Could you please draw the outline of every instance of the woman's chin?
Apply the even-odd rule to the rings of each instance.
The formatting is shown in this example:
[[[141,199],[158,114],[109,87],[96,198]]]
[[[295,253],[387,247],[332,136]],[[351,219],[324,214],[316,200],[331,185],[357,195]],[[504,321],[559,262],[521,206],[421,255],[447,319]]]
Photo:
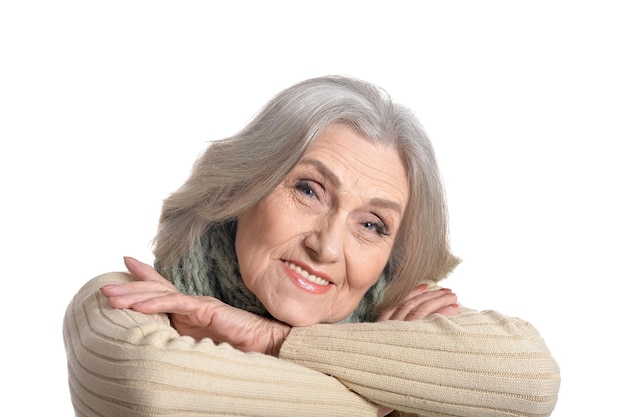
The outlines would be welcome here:
[[[311,326],[316,324],[331,323],[336,323],[342,320],[346,317],[335,318],[324,316],[303,313],[304,314],[294,314],[291,312],[287,312],[283,311],[281,312],[276,312],[276,314],[270,312],[274,318],[287,324],[293,327],[306,327]]]
[[[321,323],[326,321],[319,318],[305,317],[294,317],[288,314],[285,318],[275,317],[279,320],[293,327],[306,327]]]
[[[306,312],[300,312],[296,313],[292,310],[279,309],[278,311],[269,311],[272,316],[276,319],[293,327],[305,327],[310,326],[324,322],[327,322],[326,318],[322,317],[318,314],[313,314]]]

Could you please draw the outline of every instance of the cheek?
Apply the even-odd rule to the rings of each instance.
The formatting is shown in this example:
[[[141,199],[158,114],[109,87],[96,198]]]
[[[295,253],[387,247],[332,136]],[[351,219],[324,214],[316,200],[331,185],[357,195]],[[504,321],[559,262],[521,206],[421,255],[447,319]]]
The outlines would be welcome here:
[[[374,250],[362,252],[356,256],[349,256],[347,264],[349,265],[348,276],[352,277],[350,286],[353,290],[365,293],[369,288],[375,284],[383,271],[388,261],[390,255],[390,251],[383,251],[379,250]]]
[[[253,270],[251,266],[259,261],[254,259],[259,255],[255,250],[259,247],[258,242],[255,242],[254,236],[264,236],[261,232],[263,228],[262,220],[257,213],[256,206],[241,215],[238,219],[237,230],[235,240],[235,250],[241,273],[245,281]]]
[[[247,271],[252,271],[262,267],[271,256],[274,250],[287,241],[293,228],[294,216],[286,212],[285,204],[281,204],[271,198],[267,198],[239,216],[235,244],[236,253],[242,274]]]

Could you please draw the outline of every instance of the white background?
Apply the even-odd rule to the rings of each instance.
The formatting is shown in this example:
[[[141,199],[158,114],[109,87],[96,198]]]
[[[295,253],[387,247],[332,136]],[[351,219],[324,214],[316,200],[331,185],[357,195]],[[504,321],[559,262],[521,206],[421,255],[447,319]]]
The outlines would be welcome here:
[[[621,344],[625,259],[624,153],[626,102],[626,14],[616,2],[494,1],[324,1],[298,2],[28,1],[4,1],[0,7],[0,165],[3,323],[2,350],[3,409],[31,416],[39,405],[55,415],[71,416],[61,329],[63,314],[71,297],[87,279],[104,272],[123,269],[122,255],[152,261],[149,243],[155,232],[162,199],[183,183],[193,162],[209,141],[235,133],[275,92],[305,78],[333,73],[355,75],[385,87],[396,100],[413,108],[433,140],[449,196],[452,246],[464,261],[445,284],[455,290],[464,304],[477,309],[493,309],[530,320],[541,332],[562,369],[560,399],[553,417],[618,415],[622,410],[624,363]]]

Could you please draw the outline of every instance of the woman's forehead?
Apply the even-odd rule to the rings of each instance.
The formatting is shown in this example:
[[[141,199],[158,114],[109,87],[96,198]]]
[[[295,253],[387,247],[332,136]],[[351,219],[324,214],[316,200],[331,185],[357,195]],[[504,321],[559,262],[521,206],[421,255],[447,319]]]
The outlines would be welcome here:
[[[307,166],[321,173],[333,183],[346,191],[355,191],[365,192],[372,197],[392,199],[404,208],[408,199],[409,188],[407,173],[399,152],[393,147],[374,143],[347,126],[341,125],[331,125],[317,137],[300,160],[297,166]]]

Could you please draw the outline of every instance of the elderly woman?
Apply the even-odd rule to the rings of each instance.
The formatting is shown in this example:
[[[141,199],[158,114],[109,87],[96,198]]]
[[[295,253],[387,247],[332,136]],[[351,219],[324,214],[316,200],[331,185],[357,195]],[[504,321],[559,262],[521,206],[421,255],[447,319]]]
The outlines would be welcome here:
[[[191,416],[370,416],[407,413],[423,416],[549,416],[555,406],[559,385],[559,369],[537,331],[529,323],[494,312],[477,312],[458,306],[455,293],[436,285],[458,262],[449,251],[445,200],[432,146],[411,111],[391,101],[383,91],[367,83],[347,77],[324,77],[304,81],[280,93],[236,136],[212,143],[195,165],[188,181],[165,201],[154,246],[155,268],[128,257],[125,261],[130,273],[108,273],[93,279],[80,290],[67,309],[64,326],[71,394],[76,415],[85,416]]]

